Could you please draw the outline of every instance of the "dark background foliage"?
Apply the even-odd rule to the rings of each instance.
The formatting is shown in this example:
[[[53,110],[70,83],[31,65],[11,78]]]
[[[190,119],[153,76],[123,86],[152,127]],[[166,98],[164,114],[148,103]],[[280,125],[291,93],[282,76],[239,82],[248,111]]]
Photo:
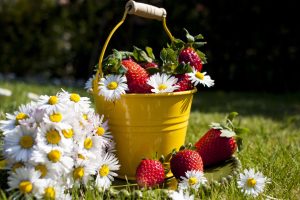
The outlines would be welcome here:
[[[183,1],[165,0],[147,0],[142,2],[165,8],[168,12],[168,25],[174,36],[184,38],[183,28],[187,28],[192,34],[202,33],[208,43],[202,50],[207,53],[209,63],[203,67],[216,81],[215,89],[249,91],[290,92],[300,90],[298,81],[299,53],[299,22],[297,22],[297,7],[293,1],[226,0],[228,1],[218,0],[213,1],[205,0],[187,0]],[[97,62],[100,51],[108,34],[112,28],[120,19],[124,10],[125,0],[10,0],[0,0],[0,73],[7,74],[12,72],[19,76],[37,76],[44,79],[57,77],[62,78],[87,79],[93,72],[93,67]],[[132,45],[143,47],[147,45],[153,47],[156,56],[169,39],[164,32],[160,22],[129,16],[128,19],[115,35],[109,46],[108,54],[112,48],[127,50],[132,50]]]

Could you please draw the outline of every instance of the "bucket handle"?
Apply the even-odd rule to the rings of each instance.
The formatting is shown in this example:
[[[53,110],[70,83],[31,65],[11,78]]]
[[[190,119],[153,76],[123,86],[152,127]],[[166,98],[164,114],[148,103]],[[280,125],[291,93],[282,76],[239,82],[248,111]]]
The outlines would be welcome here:
[[[112,30],[108,36],[105,42],[103,47],[99,58],[98,67],[94,81],[93,85],[96,86],[98,85],[99,77],[103,78],[102,64],[104,57],[105,52],[107,48],[109,42],[111,38],[117,29],[122,25],[126,18],[127,14],[132,14],[145,18],[151,19],[155,19],[161,21],[162,21],[163,27],[165,31],[172,42],[175,39],[169,30],[166,24],[166,17],[167,13],[165,9],[164,8],[160,8],[147,4],[142,3],[138,3],[132,0],[131,0],[127,2],[125,6],[125,10],[123,16],[121,20]],[[94,87],[94,90],[97,95],[98,92],[98,87]]]

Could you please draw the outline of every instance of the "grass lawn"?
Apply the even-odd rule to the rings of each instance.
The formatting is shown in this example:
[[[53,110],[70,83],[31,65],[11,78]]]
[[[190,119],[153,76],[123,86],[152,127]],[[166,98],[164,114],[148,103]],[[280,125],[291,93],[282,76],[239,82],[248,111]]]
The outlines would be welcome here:
[[[271,183],[266,186],[264,194],[277,199],[300,199],[300,98],[300,94],[267,94],[224,92],[204,92],[200,91],[195,95],[192,109],[186,141],[194,143],[208,130],[208,125],[213,121],[217,122],[223,119],[228,112],[237,111],[240,115],[240,122],[241,126],[249,128],[252,132],[243,135],[243,150],[237,154],[242,164],[242,168],[255,168],[271,179]],[[13,112],[21,104],[29,101],[26,93],[33,92],[37,94],[54,94],[62,87],[56,86],[44,86],[21,83],[14,83],[0,82],[0,87],[11,89],[14,94],[10,97],[6,97],[0,96],[0,119],[4,119],[6,112]],[[247,199],[237,188],[236,181],[232,181],[228,185],[217,187],[213,187],[209,193],[200,192],[196,197],[207,199]],[[72,88],[63,88],[69,91],[75,91],[85,96],[89,96],[86,92],[80,89]],[[86,195],[86,199],[93,199],[93,195],[90,190]],[[266,197],[261,195],[258,199],[266,199]],[[156,198],[160,198],[159,194],[157,194]]]

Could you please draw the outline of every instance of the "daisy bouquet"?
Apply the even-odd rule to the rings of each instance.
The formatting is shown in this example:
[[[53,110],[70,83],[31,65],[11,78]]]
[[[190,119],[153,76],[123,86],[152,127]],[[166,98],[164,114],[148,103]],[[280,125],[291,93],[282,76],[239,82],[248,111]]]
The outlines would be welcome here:
[[[103,60],[102,67],[103,76],[99,77],[99,81],[97,87],[98,94],[104,97],[106,101],[114,101],[119,99],[123,94],[130,93],[164,93],[179,92],[191,90],[200,85],[210,87],[214,85],[214,81],[207,73],[202,71],[203,65],[207,63],[207,61],[204,53],[199,50],[205,43],[201,34],[193,36],[185,29],[186,35],[186,43],[182,40],[173,38],[172,42],[160,51],[159,59],[155,58],[152,48],[146,46],[145,51],[135,46],[132,52],[126,51],[121,51],[113,50],[112,54],[108,56]],[[86,90],[93,90],[93,79],[96,77],[94,76],[87,81],[86,86]]]
[[[97,115],[90,106],[90,100],[86,97],[81,97],[79,94],[62,91],[53,96],[40,96],[38,100],[25,105],[21,105],[18,110],[11,114],[6,114],[6,120],[0,121],[4,139],[3,151],[9,172],[8,181],[9,190],[16,191],[17,196],[33,197],[40,199],[70,199],[69,192],[71,188],[78,187],[86,187],[88,183],[92,186],[100,190],[106,190],[110,186],[119,167],[118,159],[114,156],[114,143],[113,138],[108,129],[107,121],[103,123],[103,116]]]

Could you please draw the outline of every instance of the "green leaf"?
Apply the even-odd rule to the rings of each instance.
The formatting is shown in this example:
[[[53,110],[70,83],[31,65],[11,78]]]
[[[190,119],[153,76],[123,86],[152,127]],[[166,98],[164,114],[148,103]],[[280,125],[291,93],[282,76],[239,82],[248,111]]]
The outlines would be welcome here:
[[[160,57],[163,62],[163,64],[174,64],[178,62],[177,59],[177,53],[171,48],[163,48],[160,54]]]
[[[251,131],[247,128],[244,128],[238,127],[234,129],[234,130],[237,135],[249,133]]]
[[[189,33],[186,28],[185,30],[184,28],[185,33],[186,31],[186,36],[188,43],[194,43],[195,42],[195,38],[190,34]]]
[[[191,66],[189,65],[191,64],[180,63],[176,68],[174,72],[177,74],[180,74],[189,73],[193,71]]]
[[[233,119],[239,114],[236,112],[232,112],[227,116],[227,120],[230,120],[232,123]]]
[[[146,47],[145,49],[149,57],[153,59],[154,61],[155,57],[153,53],[153,51],[151,47]]]
[[[146,52],[139,48],[134,46],[133,57],[134,57],[136,61],[141,62],[151,62],[153,61],[152,58],[149,57]]]
[[[160,69],[156,67],[150,67],[145,70],[149,73],[148,74],[152,75],[156,73],[160,72]]]
[[[217,129],[222,130],[223,128],[223,127],[220,123],[212,122],[209,126],[214,129]]]
[[[125,51],[119,51],[120,55],[121,53],[122,59],[127,59],[133,56],[133,52]]]
[[[117,74],[126,74],[127,70],[123,65],[121,65],[118,70]]]
[[[207,63],[207,59],[205,54],[202,52],[198,50],[196,50],[196,52],[200,58],[203,64],[206,64]]]
[[[160,162],[163,163],[165,162],[165,158],[164,155],[161,155],[161,157],[159,159]]]
[[[206,42],[194,42],[193,47],[196,48],[196,49],[201,47],[205,45],[206,44],[208,43]]]
[[[185,45],[185,42],[181,41],[183,40],[178,39],[174,39],[171,45],[171,48],[178,50],[182,49]]]
[[[195,40],[204,39],[203,35],[201,34],[197,34],[199,35],[194,36]]]
[[[234,137],[236,135],[234,131],[226,129],[219,130],[221,131],[220,137],[224,137],[229,138]]]
[[[238,137],[235,137],[236,142],[238,147],[238,151],[241,151],[243,148],[243,142],[242,138]]]
[[[163,48],[160,53],[160,57],[163,62],[164,64],[167,59],[167,52],[166,48]]]
[[[177,73],[175,71],[178,66],[177,64],[167,63],[165,64],[164,64],[162,68],[162,72],[169,74],[172,74]]]

